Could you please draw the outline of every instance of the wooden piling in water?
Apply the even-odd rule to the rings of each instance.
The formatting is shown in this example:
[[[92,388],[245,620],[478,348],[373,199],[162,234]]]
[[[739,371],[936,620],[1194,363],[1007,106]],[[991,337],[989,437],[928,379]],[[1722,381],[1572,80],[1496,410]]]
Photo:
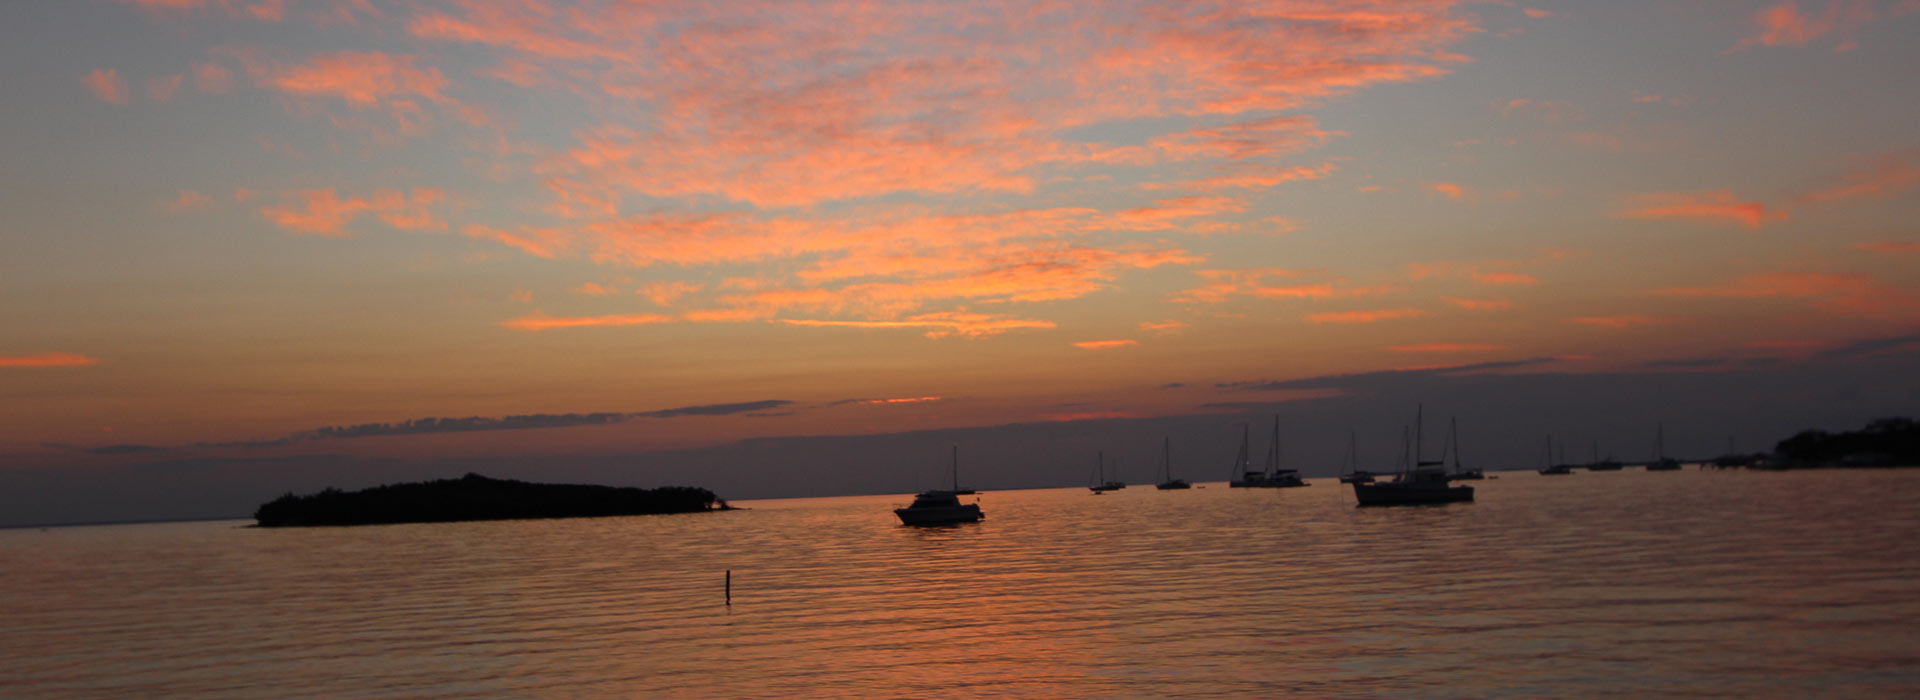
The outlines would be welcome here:
[[[731,570],[727,570],[725,576],[725,602],[729,607],[731,603]]]

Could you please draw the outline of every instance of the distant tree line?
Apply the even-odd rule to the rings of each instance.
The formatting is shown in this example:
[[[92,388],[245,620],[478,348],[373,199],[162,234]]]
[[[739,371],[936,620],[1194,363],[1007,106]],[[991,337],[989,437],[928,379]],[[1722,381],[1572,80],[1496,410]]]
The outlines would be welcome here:
[[[727,503],[706,489],[692,487],[632,488],[591,485],[545,484],[496,479],[470,473],[462,478],[388,485],[352,492],[329,488],[313,495],[297,496],[289,493],[259,507],[253,516],[261,527],[353,525],[484,520],[584,517],[697,512],[728,508]]]
[[[1801,467],[1865,466],[1920,466],[1920,422],[1907,418],[1887,418],[1873,421],[1861,430],[1834,433],[1818,430],[1804,431],[1778,443],[1775,448],[1775,460],[1785,463],[1780,466]]]

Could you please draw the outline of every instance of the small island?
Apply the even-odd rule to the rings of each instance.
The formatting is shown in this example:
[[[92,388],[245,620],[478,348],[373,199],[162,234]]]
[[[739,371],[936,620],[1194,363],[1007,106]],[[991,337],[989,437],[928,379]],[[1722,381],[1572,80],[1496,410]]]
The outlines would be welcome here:
[[[348,493],[332,488],[307,496],[286,495],[260,506],[253,515],[259,527],[335,526],[489,520],[588,517],[701,512],[731,509],[726,502],[704,488],[670,486],[652,489],[568,484],[544,484],[490,478],[470,473],[461,478],[387,485]]]

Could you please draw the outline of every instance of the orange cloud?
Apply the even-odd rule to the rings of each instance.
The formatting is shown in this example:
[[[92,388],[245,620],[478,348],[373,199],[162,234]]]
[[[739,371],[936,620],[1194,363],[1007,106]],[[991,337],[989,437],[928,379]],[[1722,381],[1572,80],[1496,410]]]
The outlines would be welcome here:
[[[1499,299],[1481,300],[1447,297],[1442,299],[1450,304],[1463,309],[1484,311],[1512,309],[1514,305],[1511,301]]]
[[[1171,334],[1180,332],[1189,326],[1189,324],[1174,320],[1156,322],[1141,322],[1138,327],[1140,330],[1164,334]]]
[[[388,54],[379,52],[341,52],[314,56],[310,64],[290,66],[259,64],[250,67],[261,84],[293,95],[339,99],[357,107],[370,107],[395,97],[412,96],[436,101],[446,99],[441,93],[451,83],[437,68],[417,69],[413,67],[417,56]]]
[[[198,191],[182,189],[174,200],[169,201],[166,205],[168,210],[172,212],[178,212],[207,206],[212,200]]]
[[[51,368],[87,366],[97,364],[99,359],[78,354],[59,352],[48,352],[33,355],[19,356],[0,356],[0,368]]]
[[[592,282],[585,282],[581,286],[574,289],[576,293],[593,296],[603,296],[617,294],[617,290],[611,287],[605,286]]]
[[[1454,183],[1440,182],[1435,182],[1426,184],[1427,189],[1433,192],[1441,194],[1454,201],[1461,201],[1465,199],[1468,191],[1462,186]]]
[[[1367,310],[1357,311],[1312,313],[1307,316],[1308,320],[1315,324],[1335,323],[1342,324],[1371,323],[1386,320],[1416,317],[1425,315],[1425,311],[1409,308],[1399,309]]]
[[[1913,308],[1915,302],[1903,291],[1881,285],[1868,275],[1780,271],[1747,275],[1720,286],[1664,289],[1655,293],[1666,296],[1750,299],[1759,298],[1814,299],[1816,308],[1837,312],[1870,315],[1886,315]]]
[[[1893,254],[1911,254],[1920,253],[1920,242],[1906,241],[1879,241],[1854,244],[1853,248],[1867,252]]]
[[[1920,149],[1910,149],[1885,155],[1867,162],[1863,167],[1842,177],[1840,181],[1832,185],[1806,194],[1798,199],[1803,203],[1821,203],[1861,198],[1881,199],[1890,197],[1920,184],[1920,167],[1916,167],[1916,161],[1920,161]]]
[[[1599,327],[1619,329],[1670,324],[1672,319],[1660,317],[1632,315],[1621,315],[1619,316],[1599,316],[1579,317],[1570,320],[1575,323]]]
[[[535,332],[555,329],[644,325],[674,322],[676,317],[658,314],[632,314],[577,317],[552,317],[537,313],[533,315],[501,322],[502,326],[513,330]]]
[[[661,282],[648,285],[636,291],[636,293],[647,298],[657,305],[662,306],[671,306],[674,301],[687,294],[696,292],[703,288],[703,284],[684,282]]]
[[[523,228],[521,233],[512,233],[472,223],[462,230],[463,234],[473,238],[490,239],[520,250],[530,255],[543,258],[552,259],[571,246],[571,235],[563,231],[551,229],[539,229]]]
[[[1136,340],[1126,339],[1086,341],[1071,343],[1075,347],[1090,350],[1100,350],[1139,345]]]
[[[1749,228],[1758,228],[1762,223],[1786,219],[1788,212],[1780,210],[1769,211],[1761,202],[1741,202],[1729,191],[1724,189],[1704,192],[1678,192],[1643,194],[1633,197],[1629,208],[1615,213],[1616,217],[1655,219],[1675,218],[1712,219],[1732,220]]]
[[[96,98],[104,102],[115,105],[127,105],[129,100],[128,90],[125,80],[112,68],[93,70],[83,81],[92,92]]]
[[[303,206],[286,205],[263,207],[260,212],[276,225],[289,231],[325,235],[345,235],[344,226],[360,213],[371,208],[371,204],[361,199],[340,199],[333,188],[302,191],[298,193]]]
[[[1254,268],[1250,269],[1219,269],[1199,270],[1195,273],[1209,281],[1205,286],[1181,291],[1172,297],[1172,301],[1187,303],[1221,303],[1232,297],[1241,296],[1265,299],[1314,299],[1351,297],[1375,295],[1386,291],[1378,288],[1342,287],[1330,282],[1308,282],[1297,284],[1271,284],[1271,278],[1292,278],[1324,274],[1316,270],[1297,270],[1278,268]]]
[[[1008,318],[994,315],[963,312],[939,312],[914,316],[898,321],[849,321],[802,319],[781,319],[786,325],[818,327],[883,328],[934,328],[925,334],[928,338],[940,338],[954,336],[973,338],[995,335],[1013,330],[1054,328],[1057,324],[1047,321]]]
[[[1509,272],[1474,272],[1471,277],[1475,282],[1492,285],[1529,285],[1536,284],[1540,281],[1534,276],[1521,273]]]
[[[931,402],[940,401],[944,398],[940,396],[923,396],[919,397],[888,398],[860,400],[854,403],[865,405],[886,405]]]
[[[447,224],[434,219],[427,208],[445,199],[443,191],[431,188],[416,188],[410,195],[396,190],[380,190],[370,199],[350,198],[342,199],[333,188],[298,191],[299,203],[263,207],[260,212],[276,225],[293,232],[336,236],[347,235],[344,227],[364,212],[374,212],[389,225],[402,230],[431,229],[445,229]]]
[[[1429,343],[1425,344],[1391,346],[1387,349],[1394,352],[1409,353],[1438,353],[1494,351],[1504,349],[1499,346],[1482,344]]]

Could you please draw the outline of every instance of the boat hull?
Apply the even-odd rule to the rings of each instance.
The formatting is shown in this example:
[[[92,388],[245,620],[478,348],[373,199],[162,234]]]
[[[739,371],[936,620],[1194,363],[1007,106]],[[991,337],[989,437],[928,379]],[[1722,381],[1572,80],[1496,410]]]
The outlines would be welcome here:
[[[1191,484],[1183,480],[1174,480],[1176,481],[1164,482],[1156,485],[1157,490],[1172,490],[1191,489]]]
[[[1369,484],[1353,484],[1359,506],[1418,505],[1473,501],[1474,489],[1468,486],[1433,487],[1410,486],[1389,482]]]
[[[1311,486],[1302,480],[1240,480],[1228,482],[1231,488],[1287,488]]]
[[[977,522],[983,519],[984,515],[977,504],[964,504],[966,505],[928,508],[899,508],[894,511],[904,525],[938,525]]]

